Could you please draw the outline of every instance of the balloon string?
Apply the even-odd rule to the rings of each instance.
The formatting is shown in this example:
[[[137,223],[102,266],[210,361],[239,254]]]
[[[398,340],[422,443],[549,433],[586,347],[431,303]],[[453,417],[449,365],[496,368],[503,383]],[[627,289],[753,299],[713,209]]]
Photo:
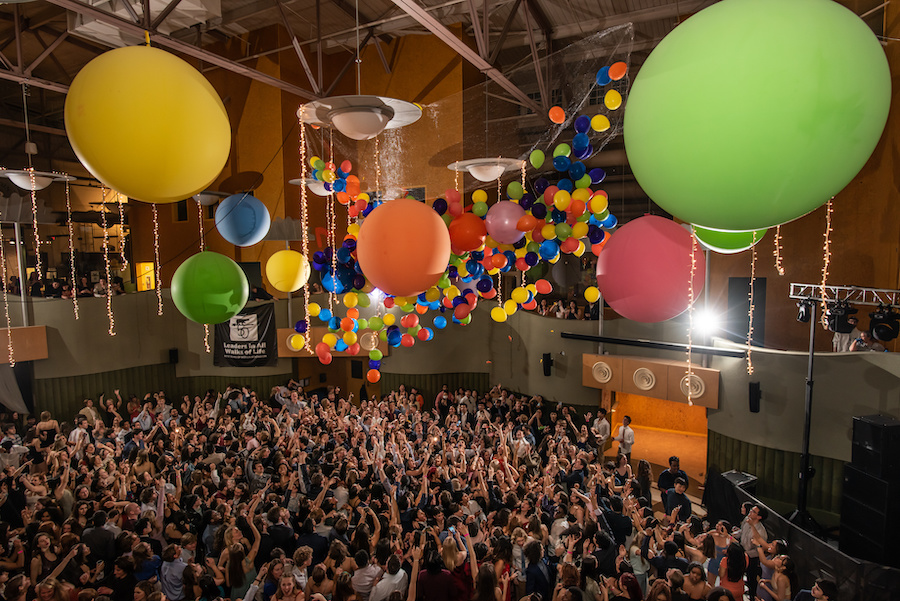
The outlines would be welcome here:
[[[147,29],[144,33],[145,35],[145,45],[149,48],[151,44],[150,41],[150,33]]]

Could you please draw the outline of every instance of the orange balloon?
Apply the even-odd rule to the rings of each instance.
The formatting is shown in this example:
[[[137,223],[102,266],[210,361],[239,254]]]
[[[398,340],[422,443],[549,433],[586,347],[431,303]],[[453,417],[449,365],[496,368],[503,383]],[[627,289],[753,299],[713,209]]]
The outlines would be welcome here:
[[[503,253],[499,253],[492,256],[490,260],[493,267],[500,269],[504,268],[508,263],[508,259]]]
[[[351,308],[347,310],[347,317],[354,319],[358,319],[359,317],[359,310],[356,308]]]
[[[367,380],[371,383],[375,383],[379,381],[381,377],[381,375],[379,371],[375,369],[370,369],[367,373]]]
[[[350,202],[350,195],[345,192],[338,192],[336,196],[340,204],[344,205],[348,205]]]
[[[374,209],[361,224],[357,244],[357,258],[363,273],[372,284],[387,294],[395,296],[415,296],[433,286],[446,270],[450,255],[450,237],[446,226],[440,217],[429,205],[410,199],[396,199],[385,202]]]
[[[351,197],[355,197],[361,193],[360,183],[358,177],[354,175],[347,176],[346,191]]]
[[[415,307],[415,311],[420,314],[424,314],[428,311],[429,307],[425,305],[422,305],[417,303]]]
[[[484,242],[487,231],[484,221],[479,217],[471,213],[463,213],[451,221],[449,228],[449,235],[451,243],[454,248],[464,252],[478,249]],[[432,213],[437,214],[429,207]]]
[[[626,75],[627,71],[627,67],[626,63],[622,62],[617,62],[610,66],[608,74],[611,80],[616,81],[620,80]]]
[[[517,230],[522,232],[526,232],[535,228],[538,224],[538,220],[533,215],[527,214],[519,219],[516,226]]]
[[[555,106],[550,109],[548,114],[551,121],[557,124],[562,124],[565,120],[565,112],[560,106]]]

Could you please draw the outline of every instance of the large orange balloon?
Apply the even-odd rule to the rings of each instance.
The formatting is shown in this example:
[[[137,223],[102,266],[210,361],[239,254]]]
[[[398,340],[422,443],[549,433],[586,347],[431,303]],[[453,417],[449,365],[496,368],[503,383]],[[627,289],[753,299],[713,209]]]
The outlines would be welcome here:
[[[449,235],[454,249],[465,252],[475,250],[483,245],[487,234],[485,222],[479,217],[471,213],[463,213],[451,221],[449,228]]]
[[[383,292],[395,296],[415,296],[433,286],[443,274],[447,267],[450,255],[450,237],[446,226],[438,214],[429,206],[412,199],[394,199],[381,204],[371,212],[361,225],[357,242],[357,256],[360,267],[368,280]]]

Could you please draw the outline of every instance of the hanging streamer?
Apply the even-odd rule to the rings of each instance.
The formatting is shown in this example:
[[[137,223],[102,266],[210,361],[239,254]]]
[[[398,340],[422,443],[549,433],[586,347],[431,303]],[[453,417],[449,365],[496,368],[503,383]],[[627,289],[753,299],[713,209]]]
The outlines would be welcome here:
[[[693,405],[692,390],[693,371],[692,358],[692,344],[693,324],[695,295],[694,290],[693,281],[696,271],[696,258],[695,254],[696,242],[696,238],[692,229],[691,234],[691,246],[690,251],[691,263],[691,267],[688,285],[689,295],[689,300],[688,315],[689,321],[687,341],[687,398],[689,407]]]
[[[4,249],[4,242],[2,230],[2,224],[0,224],[0,276],[2,279],[3,298],[5,314],[8,343],[8,361],[10,366],[15,366],[15,360],[11,329],[11,322],[9,309],[8,288],[6,284],[8,281],[7,274],[6,253]],[[23,300],[24,300],[24,289],[21,291]]]
[[[159,245],[159,224],[158,217],[157,206],[155,203],[151,205],[152,209],[153,231],[154,253],[154,276],[158,307],[158,316],[163,316],[163,302],[162,297],[161,274],[160,254]]]
[[[123,270],[129,264],[126,257],[125,248],[126,242],[124,228],[124,210],[123,195],[117,192],[117,199],[119,218],[119,244],[120,260]]]
[[[299,160],[301,167],[301,181],[305,184],[300,186],[300,209],[302,229],[301,242],[303,256],[309,258],[308,235],[309,225],[307,189],[305,182],[307,177],[306,142],[306,133],[302,109],[298,118],[300,134]],[[304,351],[313,352],[310,340],[311,336],[309,308],[310,300],[309,282],[303,285],[304,305],[304,315],[308,325],[307,333],[304,337]]]
[[[201,253],[205,250],[205,238],[203,226],[203,206],[197,201],[198,215],[199,236],[200,250]],[[204,341],[205,351],[207,354],[211,353],[211,349],[209,341],[209,335],[210,333],[209,324],[204,324]]]
[[[827,302],[826,304],[827,293],[826,288],[830,265],[831,255],[831,241],[833,209],[833,198],[827,202],[826,217],[826,225],[824,234],[823,255],[822,280],[820,289],[821,307],[821,322],[824,328],[828,328],[827,309]]]
[[[74,236],[70,196],[70,187],[68,179],[65,182],[66,205],[67,213],[68,241],[70,269],[70,278],[73,296],[73,307],[75,319],[79,320],[79,315],[78,296],[76,288],[76,272],[74,246]]]
[[[36,256],[35,271],[39,280],[43,278],[41,254],[40,251],[40,242],[38,226],[38,211],[36,193],[36,186],[34,168],[30,166],[28,169],[31,187],[31,199],[33,223],[33,230],[35,245],[35,254]],[[24,282],[22,282],[23,289],[24,294]]]

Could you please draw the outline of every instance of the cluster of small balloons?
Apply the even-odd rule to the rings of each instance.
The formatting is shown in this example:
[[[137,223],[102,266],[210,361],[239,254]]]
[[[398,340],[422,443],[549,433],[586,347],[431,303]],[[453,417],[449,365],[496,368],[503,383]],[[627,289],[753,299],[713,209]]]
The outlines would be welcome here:
[[[316,156],[309,158],[309,163],[312,168],[311,179],[321,183],[326,194],[334,193],[336,198],[340,204],[347,206],[351,218],[367,216],[378,203],[371,202],[368,194],[361,191],[359,178],[351,173],[353,164],[348,160],[343,160],[339,166],[332,162],[327,162]]]

